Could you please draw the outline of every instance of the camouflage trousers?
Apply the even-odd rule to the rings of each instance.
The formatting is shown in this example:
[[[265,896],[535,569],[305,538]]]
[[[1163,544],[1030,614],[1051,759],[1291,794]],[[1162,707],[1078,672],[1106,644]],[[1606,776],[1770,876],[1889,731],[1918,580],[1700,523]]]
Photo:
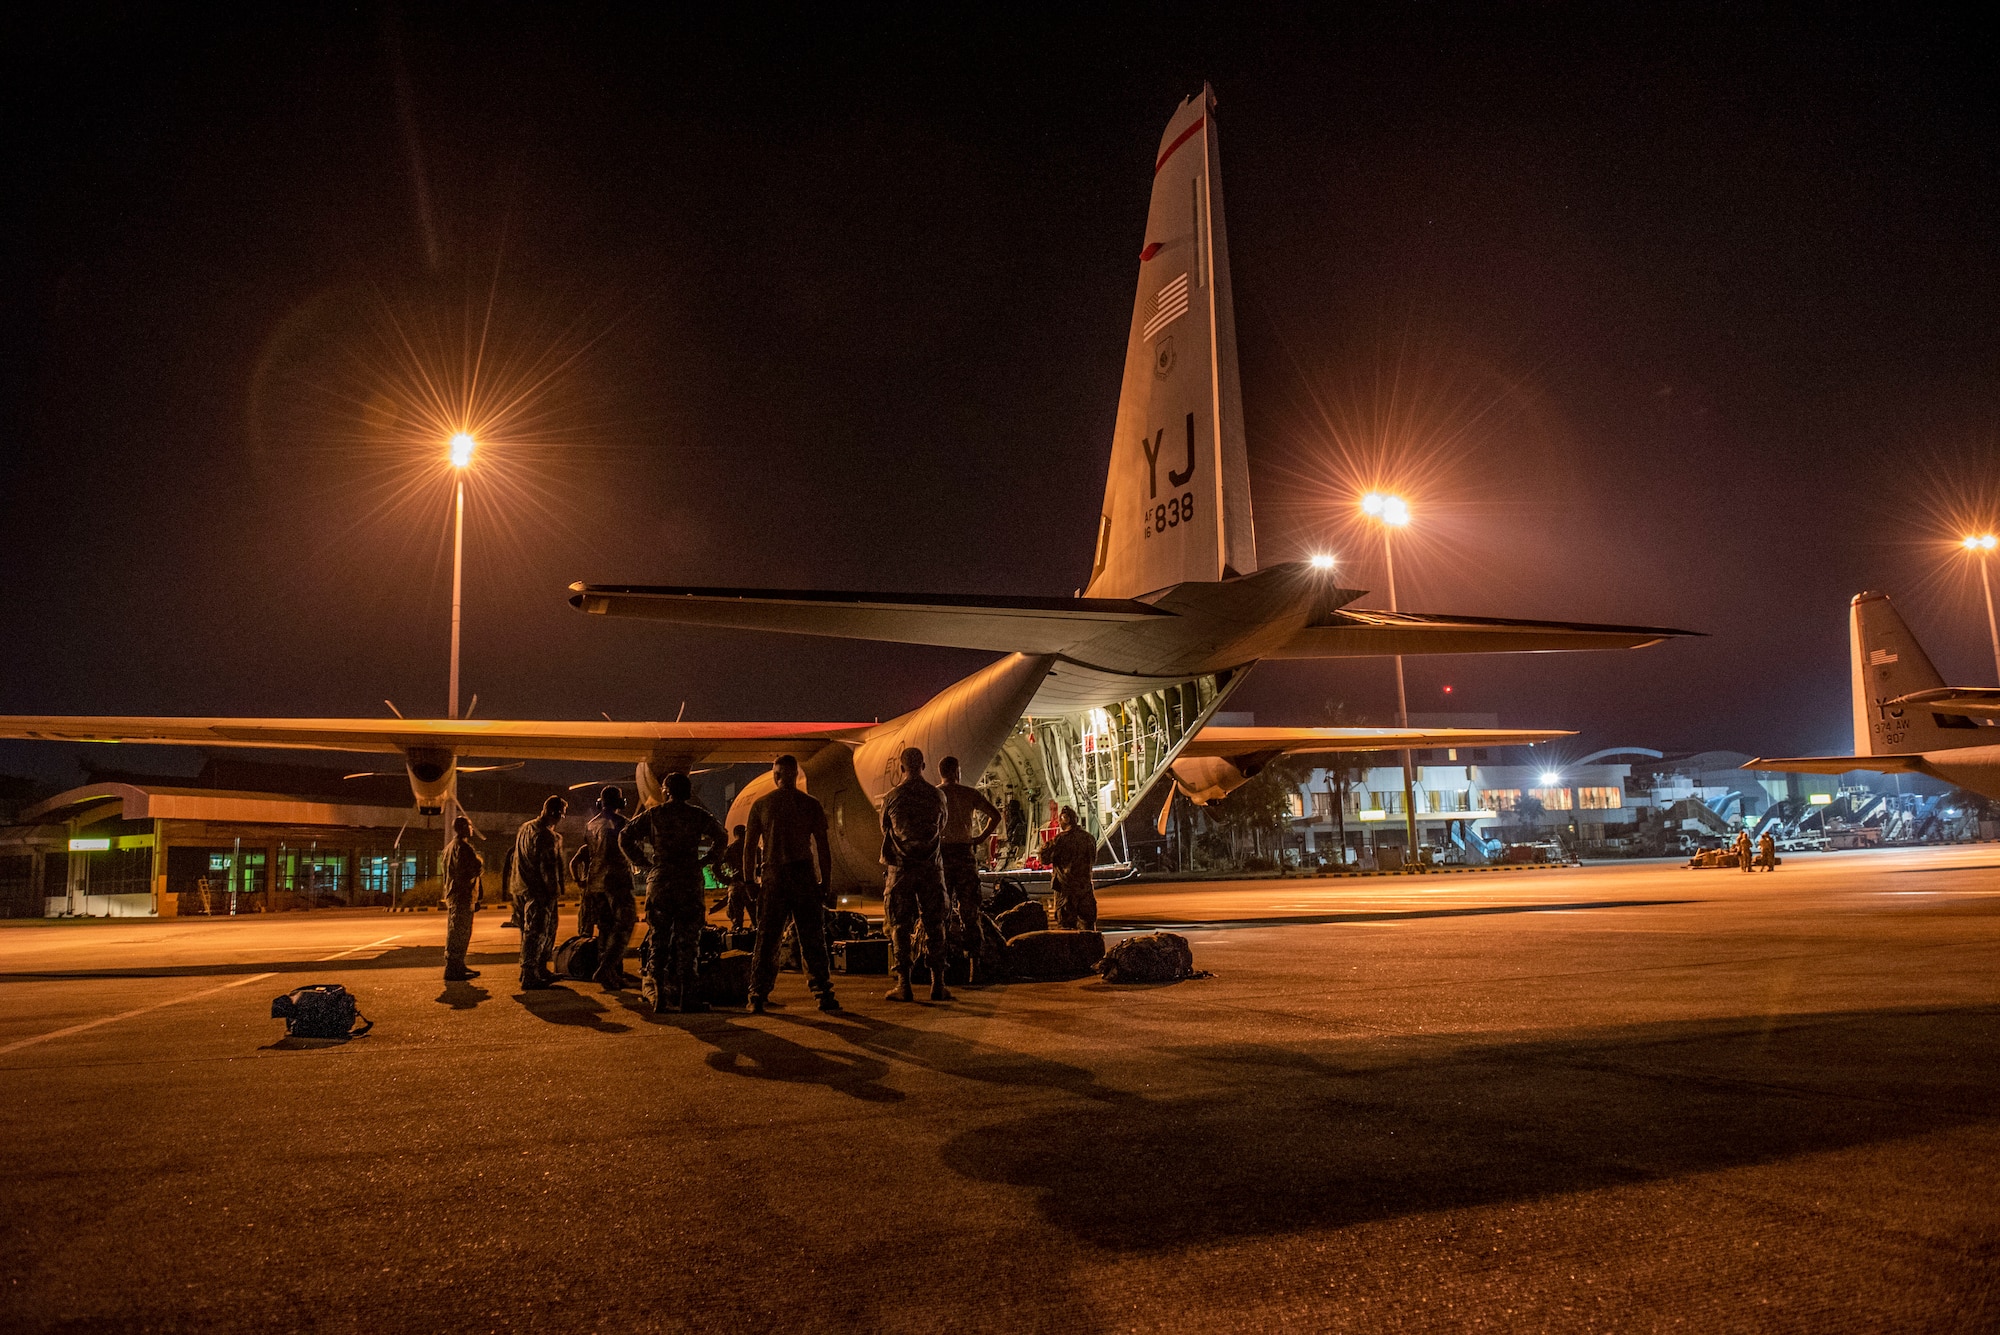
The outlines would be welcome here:
[[[921,920],[926,938],[926,957],[934,980],[943,980],[947,967],[947,896],[939,866],[934,861],[890,868],[885,895],[885,916],[892,940],[893,968],[900,979],[907,983],[913,958],[915,928]]]

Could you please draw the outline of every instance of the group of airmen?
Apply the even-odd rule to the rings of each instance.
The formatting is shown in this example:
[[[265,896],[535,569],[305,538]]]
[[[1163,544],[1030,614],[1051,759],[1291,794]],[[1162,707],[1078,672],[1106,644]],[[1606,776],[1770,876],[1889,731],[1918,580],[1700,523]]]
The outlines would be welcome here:
[[[594,980],[609,992],[634,986],[622,965],[639,917],[637,879],[645,878],[644,917],[649,929],[648,975],[641,984],[656,1011],[705,1012],[695,984],[697,945],[706,917],[704,868],[712,868],[729,891],[725,909],[735,926],[747,915],[757,928],[749,996],[751,1011],[763,1014],[778,971],[780,938],[791,924],[811,993],[822,1011],[840,1011],[831,983],[825,915],[835,905],[827,817],[819,801],[800,789],[797,757],[784,754],[773,763],[774,790],[757,799],[733,841],[710,812],[693,800],[690,776],[679,770],[666,775],[663,801],[628,819],[622,789],[609,785],[601,791],[583,843],[566,863],[557,826],[567,811],[565,798],[550,796],[539,816],[519,827],[509,859],[521,933],[520,984],[525,991],[553,988],[558,905],[566,872],[585,891],[578,917],[578,932],[594,934],[599,963]],[[900,754],[901,782],[888,794],[882,809],[885,921],[896,979],[888,1000],[912,1001],[917,929],[921,924],[933,1002],[953,999],[945,980],[953,936],[977,953],[984,925],[977,848],[1002,825],[1002,815],[978,789],[962,783],[956,757],[941,761],[942,785],[928,781],[923,751],[911,746]],[[477,977],[465,963],[484,869],[467,816],[459,815],[443,860],[447,982]],[[1097,843],[1064,807],[1061,834],[1043,847],[1042,858],[1054,873],[1058,921],[1065,928],[1095,929],[1097,913],[1091,874]]]
[[[1753,846],[1747,830],[1739,831],[1732,847],[1741,868],[1745,873],[1758,869],[1775,872],[1777,866],[1776,843],[1773,834],[1767,828]]]

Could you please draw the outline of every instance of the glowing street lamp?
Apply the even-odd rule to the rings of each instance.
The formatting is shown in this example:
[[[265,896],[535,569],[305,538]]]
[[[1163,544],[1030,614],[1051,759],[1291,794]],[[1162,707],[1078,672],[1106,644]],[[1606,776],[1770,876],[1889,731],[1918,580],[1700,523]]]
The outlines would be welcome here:
[[[1309,563],[1314,570],[1329,571],[1335,566],[1335,559],[1331,554],[1319,553],[1311,556]]]
[[[1988,570],[1988,558],[2000,544],[2000,539],[1991,533],[1965,536],[1960,544],[1966,551],[1978,557],[1989,627],[1989,633],[1995,657],[1996,673],[2000,673],[2000,627],[1996,627],[1995,613]]]
[[[1394,614],[1398,609],[1394,577],[1391,536],[1394,531],[1409,526],[1411,513],[1408,503],[1400,496],[1372,491],[1362,498],[1361,507],[1364,513],[1381,525],[1382,529],[1389,609]],[[1408,849],[1406,856],[1412,860],[1419,855],[1414,795],[1413,751],[1404,749],[1402,756]],[[1397,654],[1394,659],[1398,701],[1398,727],[1408,729],[1407,695],[1402,655]]]
[[[469,432],[458,432],[449,441],[449,457],[451,465],[457,473],[455,489],[455,520],[448,705],[448,718],[458,719],[460,639],[465,472],[469,467],[478,442]]]

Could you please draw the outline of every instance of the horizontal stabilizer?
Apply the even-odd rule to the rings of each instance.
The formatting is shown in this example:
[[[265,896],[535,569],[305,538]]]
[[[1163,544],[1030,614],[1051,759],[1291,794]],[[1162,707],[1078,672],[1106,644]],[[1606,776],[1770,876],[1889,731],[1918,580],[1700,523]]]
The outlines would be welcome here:
[[[1407,749],[1466,748],[1530,745],[1575,734],[1558,730],[1429,728],[1425,729],[1310,727],[1293,728],[1208,726],[1201,729],[1178,754],[1187,758],[1386,751]]]
[[[1921,705],[1935,710],[1966,714],[2000,716],[2000,688],[1939,687],[1915,692],[1888,700],[1887,705],[1894,707]]]
[[[1854,771],[1866,771],[1882,773],[1925,773],[1923,755],[1907,755],[1794,757],[1790,758],[1756,758],[1742,765],[1741,769],[1838,775]]]
[[[1173,614],[1134,600],[1119,598],[1054,598],[601,585],[572,584],[571,604],[586,613],[730,628],[1031,654],[1057,654],[1106,630],[1139,622],[1173,620]]]
[[[874,724],[754,722],[619,723],[482,720],[86,717],[0,716],[0,738],[56,741],[222,747],[251,747],[401,754],[413,749],[447,750],[456,755],[528,760],[641,761],[663,756],[681,764],[766,763],[787,752],[803,756],[831,743],[856,740]]]
[[[1676,629],[1583,623],[1551,622],[1347,609],[1330,612],[1304,628],[1271,656],[1282,658],[1325,658],[1436,654],[1566,651],[1647,647],[1669,638],[1700,634]]]

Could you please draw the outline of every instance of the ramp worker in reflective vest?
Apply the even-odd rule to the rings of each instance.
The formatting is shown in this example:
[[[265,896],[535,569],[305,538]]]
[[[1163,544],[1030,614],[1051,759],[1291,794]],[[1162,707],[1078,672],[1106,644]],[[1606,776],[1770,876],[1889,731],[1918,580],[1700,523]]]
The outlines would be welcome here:
[[[977,960],[981,942],[983,908],[976,850],[1002,823],[1001,811],[976,788],[960,783],[961,763],[950,755],[940,762],[941,783],[938,789],[945,801],[945,818],[941,849],[941,863],[944,885],[960,929],[960,940],[969,957]],[[983,818],[983,824],[975,833],[975,825]]]
[[[564,798],[554,794],[545,800],[542,814],[519,827],[514,846],[514,862],[521,916],[522,946],[520,960],[521,987],[526,991],[553,987],[558,981],[547,966],[556,944],[558,904],[564,877],[562,839],[555,829],[568,808]]]
[[[882,812],[883,840],[881,859],[888,869],[884,901],[886,919],[891,934],[897,985],[886,994],[889,1000],[911,1001],[915,926],[921,921],[925,932],[927,962],[932,978],[930,996],[935,1002],[952,999],[946,984],[946,895],[939,853],[947,814],[944,795],[924,777],[925,759],[920,748],[910,747],[901,752],[900,765],[904,780],[886,796]]]
[[[752,1013],[763,1014],[778,970],[778,945],[788,918],[793,926],[808,984],[822,1011],[837,1012],[841,1009],[831,987],[824,913],[833,901],[828,825],[822,804],[797,788],[799,769],[795,756],[782,755],[773,763],[774,790],[757,799],[749,813],[742,856],[744,875],[759,877],[757,927],[750,1000]]]
[[[484,863],[471,841],[472,829],[469,818],[460,813],[453,820],[454,836],[445,849],[442,866],[446,923],[444,980],[449,982],[470,980],[479,976],[479,971],[467,968],[466,957],[472,935],[474,907],[478,900]]]
[[[709,1008],[698,996],[695,977],[698,939],[706,914],[702,867],[719,862],[727,841],[721,826],[710,812],[692,801],[691,778],[678,769],[665,776],[666,800],[625,825],[618,841],[633,866],[649,873],[644,914],[649,927],[650,974],[645,984],[657,1014],[677,1005],[682,1013],[703,1013]]]
[[[605,991],[620,991],[634,982],[623,970],[622,961],[635,930],[637,915],[632,868],[618,841],[628,822],[623,812],[627,802],[621,788],[609,784],[601,789],[597,802],[597,812],[587,824],[586,836],[569,863],[570,874],[580,887],[597,880],[596,887],[585,891],[584,909],[579,911],[578,933],[595,932],[599,964],[594,978]]]
[[[1092,876],[1097,852],[1096,840],[1081,827],[1078,815],[1073,807],[1063,806],[1059,818],[1062,833],[1042,847],[1042,862],[1051,869],[1058,926],[1065,930],[1095,931],[1098,913]]]

